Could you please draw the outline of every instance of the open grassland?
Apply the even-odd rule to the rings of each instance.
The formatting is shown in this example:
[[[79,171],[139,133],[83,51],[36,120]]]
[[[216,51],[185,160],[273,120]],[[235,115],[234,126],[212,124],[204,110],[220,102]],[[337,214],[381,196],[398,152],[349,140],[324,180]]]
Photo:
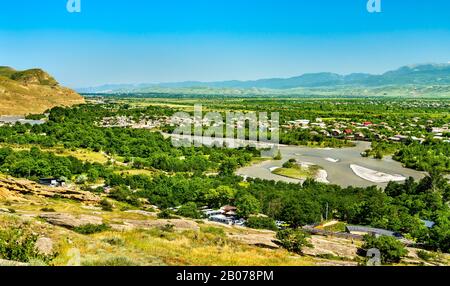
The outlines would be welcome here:
[[[108,199],[113,206],[111,210],[104,210],[100,201],[77,201],[55,197],[51,198],[14,191],[7,187],[0,187],[0,229],[4,230],[16,227],[29,230],[38,236],[52,241],[55,257],[47,264],[56,266],[75,265],[122,266],[145,265],[187,265],[264,266],[356,265],[362,261],[356,254],[361,242],[326,236],[311,236],[312,248],[306,248],[304,256],[293,254],[277,247],[274,232],[222,225],[204,220],[195,220],[177,217],[170,219],[159,219],[156,212],[146,207],[146,211],[112,199]],[[87,217],[92,221],[100,220],[109,228],[90,234],[83,234],[73,228],[60,226],[61,224],[46,220],[44,215],[64,215],[76,218]],[[416,265],[429,262],[420,260],[417,256],[417,249],[411,249],[408,257],[402,264],[409,265]],[[327,225],[326,230],[342,231],[343,223]],[[448,263],[448,256],[440,254],[438,263],[443,264]],[[29,261],[33,265],[42,265],[44,261]],[[97,194],[101,199],[107,198],[105,194]]]

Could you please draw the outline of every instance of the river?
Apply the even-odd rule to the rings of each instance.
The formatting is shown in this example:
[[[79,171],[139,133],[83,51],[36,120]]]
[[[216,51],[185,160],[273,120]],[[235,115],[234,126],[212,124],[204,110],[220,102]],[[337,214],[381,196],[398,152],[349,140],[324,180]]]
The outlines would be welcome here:
[[[387,186],[388,182],[377,182],[377,180],[367,180],[367,177],[374,176],[370,172],[374,173],[379,172],[380,176],[376,179],[394,177],[396,178],[401,177],[407,178],[412,177],[418,180],[424,177],[425,173],[406,168],[400,163],[387,156],[381,160],[370,158],[362,157],[361,153],[370,148],[370,142],[355,142],[357,146],[346,148],[316,148],[297,146],[280,145],[280,149],[283,159],[278,161],[271,160],[238,169],[236,174],[244,177],[257,178],[268,180],[281,181],[293,183],[301,183],[302,181],[281,176],[271,173],[273,169],[281,167],[288,160],[294,158],[301,162],[312,163],[321,167],[327,172],[327,180],[332,184],[336,184],[344,187],[351,186],[364,187],[376,185],[382,187]],[[369,171],[366,176],[357,175],[352,168],[356,166],[360,169]],[[222,143],[221,139],[209,138],[201,138],[205,144],[210,146],[211,142],[218,141]],[[172,135],[164,133],[164,137],[187,138],[193,138],[189,136]],[[194,140],[200,141],[200,137],[194,137]],[[229,141],[229,139],[223,141]]]
[[[424,173],[403,167],[401,163],[395,161],[390,157],[386,157],[381,160],[362,157],[360,153],[370,148],[370,142],[356,142],[356,147],[335,149],[329,148],[324,149],[296,146],[281,146],[280,149],[283,159],[279,161],[275,161],[271,160],[247,167],[242,168],[237,171],[238,175],[254,178],[258,178],[270,180],[290,182],[301,182],[300,180],[296,180],[273,174],[270,172],[276,167],[280,167],[287,161],[292,158],[302,162],[307,162],[315,164],[323,168],[327,173],[327,179],[330,183],[339,185],[344,187],[351,186],[365,187],[375,185],[384,187],[389,183],[385,182],[375,182],[364,179],[359,176],[357,176],[350,166],[355,165],[379,172],[391,175],[399,175],[405,177],[412,177],[416,179],[420,179],[424,177]]]

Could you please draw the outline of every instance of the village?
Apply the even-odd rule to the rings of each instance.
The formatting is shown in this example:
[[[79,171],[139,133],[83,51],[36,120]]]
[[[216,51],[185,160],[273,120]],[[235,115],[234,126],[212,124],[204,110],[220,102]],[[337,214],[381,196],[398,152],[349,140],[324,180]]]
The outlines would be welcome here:
[[[300,119],[287,121],[281,126],[281,130],[285,133],[295,130],[309,131],[310,136],[319,136],[339,139],[351,141],[388,141],[405,143],[411,141],[422,143],[428,139],[439,140],[449,144],[450,140],[450,131],[448,123],[435,126],[433,120],[423,120],[420,118],[416,117],[397,124],[382,121],[378,123],[370,121],[364,121],[360,122],[339,120],[325,120],[321,118],[317,118],[313,121],[306,119]],[[233,117],[225,124],[222,122],[218,122],[207,117],[197,120],[175,116],[171,117],[164,116],[157,119],[144,116],[137,120],[130,116],[120,116],[116,117],[106,117],[98,124],[103,127],[114,127],[156,130],[168,127],[176,127],[183,128],[187,126],[219,128],[223,126],[239,129],[245,129],[245,122],[253,118],[248,116],[243,120],[237,117]],[[274,131],[268,122],[260,122],[259,131]]]
[[[400,142],[404,143],[410,140],[423,143],[429,135],[435,140],[441,140],[444,142],[450,142],[448,135],[450,131],[448,123],[438,127],[432,126],[433,120],[428,120],[426,125],[418,125],[419,118],[414,118],[412,122],[402,123],[394,127],[386,122],[374,123],[370,121],[359,122],[333,121],[326,123],[319,117],[313,122],[306,119],[302,119],[286,122],[282,127],[286,131],[299,129],[304,130],[309,130],[311,135],[319,135],[353,141],[379,141],[383,140],[395,142]],[[412,135],[416,133],[421,133],[419,135]]]

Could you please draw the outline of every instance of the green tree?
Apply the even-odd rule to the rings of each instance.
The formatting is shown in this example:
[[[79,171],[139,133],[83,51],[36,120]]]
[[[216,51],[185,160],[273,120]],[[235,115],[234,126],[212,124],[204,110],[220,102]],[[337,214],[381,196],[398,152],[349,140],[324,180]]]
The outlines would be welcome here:
[[[233,175],[236,170],[238,167],[239,166],[237,161],[233,158],[228,158],[230,159],[225,159],[220,166],[219,171],[219,175],[224,176],[228,176]]]
[[[450,252],[450,211],[442,211],[438,212],[436,221],[436,225],[431,229],[430,233],[430,237],[428,243],[433,247],[438,250],[445,252]]]
[[[202,216],[198,209],[197,205],[193,202],[190,202],[182,206],[178,209],[177,214],[181,216],[196,219],[200,219]]]
[[[88,178],[89,182],[96,182],[98,179],[100,175],[99,174],[98,170],[91,168],[87,173]]]
[[[260,217],[252,216],[247,219],[245,225],[248,227],[256,229],[266,229],[276,231],[278,228],[275,222],[272,218],[268,217]]]
[[[157,218],[162,219],[171,219],[173,218],[172,213],[170,210],[166,209],[163,210],[162,210],[157,214]]]
[[[397,239],[395,237],[383,236],[378,237],[370,235],[366,235],[364,238],[364,243],[362,247],[363,250],[375,249],[379,250],[381,255],[381,262],[384,264],[389,264],[396,263],[400,262],[402,258],[406,256],[408,253],[403,244]]]
[[[295,229],[287,229],[283,230],[279,230],[276,235],[276,237],[282,247],[291,252],[298,254],[303,255],[303,251],[304,247],[313,247],[309,240],[310,236],[309,234],[301,230]]]
[[[241,194],[243,195],[238,194],[236,202],[237,214],[240,217],[247,218],[251,215],[254,214],[258,214],[260,210],[260,202],[252,195],[247,193]]]
[[[235,190],[228,186],[220,186],[217,188],[208,190],[204,195],[204,199],[210,207],[214,208],[218,208],[231,203],[234,198],[236,194]]]
[[[321,217],[321,207],[319,203],[311,199],[307,198],[303,198],[287,197],[285,201],[281,210],[280,219],[286,221],[292,226],[296,227],[305,225],[313,223],[320,221]]]

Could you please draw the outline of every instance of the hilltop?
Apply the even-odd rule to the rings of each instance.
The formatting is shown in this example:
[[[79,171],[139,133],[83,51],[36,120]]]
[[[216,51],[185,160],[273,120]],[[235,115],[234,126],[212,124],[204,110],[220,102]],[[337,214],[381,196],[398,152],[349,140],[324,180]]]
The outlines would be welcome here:
[[[446,86],[450,85],[450,64],[423,64],[406,66],[378,75],[363,73],[355,73],[347,75],[342,75],[328,72],[316,73],[309,73],[294,77],[288,78],[276,78],[262,79],[250,81],[242,81],[236,80],[213,82],[201,82],[193,81],[173,83],[143,84],[120,84],[116,85],[110,84],[97,87],[85,88],[77,89],[82,93],[125,93],[130,92],[134,93],[154,91],[161,88],[170,89],[190,88],[237,89],[258,89],[287,90],[300,88],[313,89],[352,89],[350,90],[373,89],[383,87],[408,87]]]
[[[0,115],[19,115],[38,114],[56,106],[69,106],[84,103],[84,98],[72,90],[61,86],[54,78],[44,71],[40,69],[33,69],[22,71],[18,71],[12,68],[0,66]]]

